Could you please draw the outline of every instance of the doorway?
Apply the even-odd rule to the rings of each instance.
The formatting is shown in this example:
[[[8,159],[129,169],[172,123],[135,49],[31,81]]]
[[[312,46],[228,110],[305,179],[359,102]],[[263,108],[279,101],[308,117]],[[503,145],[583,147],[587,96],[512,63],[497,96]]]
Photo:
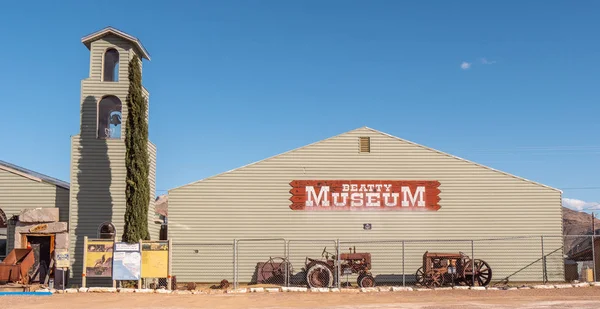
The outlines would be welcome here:
[[[54,250],[54,235],[32,235],[31,234],[22,236],[25,238],[23,243],[25,246],[30,245],[33,251],[35,262],[29,273],[31,282],[44,282],[46,277],[51,274],[50,264],[52,259],[52,254]]]

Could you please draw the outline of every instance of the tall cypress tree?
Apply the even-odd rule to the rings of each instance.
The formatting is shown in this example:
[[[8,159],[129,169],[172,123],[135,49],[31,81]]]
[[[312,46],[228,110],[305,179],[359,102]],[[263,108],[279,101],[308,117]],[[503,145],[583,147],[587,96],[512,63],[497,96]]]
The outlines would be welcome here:
[[[140,59],[136,54],[130,61],[128,69],[129,77],[129,89],[126,101],[127,103],[127,114],[125,138],[126,150],[126,202],[125,223],[123,235],[123,241],[130,243],[138,242],[140,239],[149,240],[148,221],[148,211],[150,199],[149,182],[148,126],[146,118],[147,108],[146,100],[142,94]]]

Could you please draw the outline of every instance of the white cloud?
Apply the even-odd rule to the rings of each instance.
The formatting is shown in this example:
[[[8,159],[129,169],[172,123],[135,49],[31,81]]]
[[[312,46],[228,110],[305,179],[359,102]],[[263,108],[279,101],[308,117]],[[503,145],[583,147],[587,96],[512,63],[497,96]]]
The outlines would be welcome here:
[[[481,58],[480,60],[481,64],[494,64],[497,62],[495,61],[490,61],[485,58]]]
[[[461,64],[461,69],[466,70],[470,68],[472,64],[468,62],[463,61]]]
[[[563,198],[563,206],[574,210],[580,211],[585,209],[586,210],[600,209],[600,203],[596,202],[587,202],[582,200],[567,198]]]

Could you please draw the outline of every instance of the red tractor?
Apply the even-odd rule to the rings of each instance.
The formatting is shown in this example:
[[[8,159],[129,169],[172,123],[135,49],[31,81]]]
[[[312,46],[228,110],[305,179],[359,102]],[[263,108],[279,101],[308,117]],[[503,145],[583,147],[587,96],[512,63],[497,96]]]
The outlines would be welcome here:
[[[309,287],[313,288],[332,287],[334,283],[334,278],[336,263],[336,256],[327,252],[325,247],[322,253],[323,259],[312,259],[307,257],[305,262],[306,280]],[[371,267],[371,253],[356,253],[356,249],[349,248],[350,253],[344,253],[340,254],[340,263],[341,275],[358,274],[357,283],[359,287],[371,287],[375,286],[375,280],[370,271]]]

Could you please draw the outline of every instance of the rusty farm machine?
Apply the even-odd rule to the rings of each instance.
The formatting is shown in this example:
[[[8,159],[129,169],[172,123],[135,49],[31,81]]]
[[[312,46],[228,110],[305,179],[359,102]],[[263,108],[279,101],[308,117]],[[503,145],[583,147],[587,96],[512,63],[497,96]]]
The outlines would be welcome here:
[[[306,257],[303,269],[305,283],[311,288],[333,287],[335,280],[337,257],[333,254],[327,252],[327,246],[322,250],[321,259],[315,259]],[[371,267],[371,253],[356,253],[356,249],[350,248],[349,253],[340,253],[340,275],[358,274],[357,283],[359,287],[373,287],[375,284],[375,280],[370,271]],[[289,282],[289,276],[293,273],[291,264],[288,259],[281,257],[271,257],[267,262],[258,264],[257,283],[266,283],[283,284]]]
[[[426,252],[423,256],[423,265],[416,271],[416,278],[417,284],[431,288],[449,284],[456,285],[471,285],[487,286],[490,282],[492,278],[492,270],[487,262],[479,259],[472,260],[469,256],[461,252],[457,253],[434,253]]]
[[[488,263],[479,259],[472,260],[469,256],[461,252],[457,253],[434,253],[426,251],[423,255],[422,266],[416,271],[416,284],[430,288],[446,285],[486,286],[492,281],[492,270]],[[322,288],[333,287],[337,273],[338,261],[337,256],[328,252],[326,246],[322,252],[320,260],[306,257],[303,269],[303,281],[311,288]],[[371,253],[361,252],[357,253],[355,248],[350,248],[349,252],[339,254],[339,277],[357,274],[357,283],[359,287],[375,287],[375,280],[371,272]],[[285,258],[278,257],[269,259],[266,263],[259,263],[258,283],[266,283],[287,284],[292,272],[291,263]]]
[[[305,266],[306,274],[306,281],[308,286],[312,288],[327,287],[332,287],[334,283],[334,277],[336,261],[336,256],[327,252],[325,247],[322,253],[323,259],[318,259],[306,258]],[[340,275],[358,274],[357,283],[359,287],[373,287],[375,284],[375,280],[370,271],[371,267],[371,253],[356,253],[356,249],[349,248],[349,253],[340,253]]]

